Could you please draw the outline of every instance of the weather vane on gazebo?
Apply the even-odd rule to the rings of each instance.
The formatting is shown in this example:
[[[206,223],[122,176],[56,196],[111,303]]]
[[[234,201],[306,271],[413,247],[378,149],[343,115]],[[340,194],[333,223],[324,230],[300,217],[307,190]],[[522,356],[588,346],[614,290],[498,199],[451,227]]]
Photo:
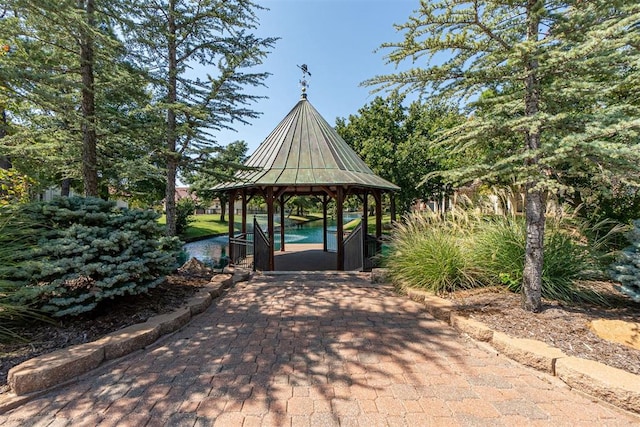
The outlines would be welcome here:
[[[309,72],[308,67],[306,64],[302,64],[297,66],[301,69],[303,74],[302,78],[299,82],[302,88],[302,97],[306,99],[306,91],[309,84],[306,76],[311,77],[311,73]]]

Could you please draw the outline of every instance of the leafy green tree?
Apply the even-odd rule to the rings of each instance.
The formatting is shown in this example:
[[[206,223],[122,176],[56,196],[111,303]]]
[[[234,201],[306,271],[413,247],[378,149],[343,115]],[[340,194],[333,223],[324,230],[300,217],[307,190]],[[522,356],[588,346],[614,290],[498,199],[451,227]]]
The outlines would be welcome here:
[[[413,202],[420,198],[425,200],[436,198],[450,189],[443,180],[431,180],[421,185],[424,176],[440,167],[438,152],[430,143],[439,131],[449,128],[461,120],[461,116],[452,108],[436,104],[422,104],[415,102],[406,107],[403,104],[405,97],[394,91],[388,98],[376,97],[370,104],[363,107],[358,111],[358,115],[350,115],[348,119],[338,118],[335,129],[363,159],[375,173],[401,187],[397,196],[400,212],[408,212]]]
[[[194,172],[186,175],[186,180],[190,185],[190,190],[197,195],[199,200],[206,202],[211,202],[217,198],[220,202],[221,210],[220,217],[220,221],[224,222],[225,218],[226,206],[229,201],[228,194],[224,191],[219,191],[212,188],[217,184],[233,180],[236,171],[246,169],[242,164],[246,160],[248,147],[245,141],[235,141],[225,146],[221,146],[204,149],[201,153],[195,164],[198,169]]]
[[[393,50],[388,55],[389,62],[399,64],[405,60],[424,61],[424,66],[385,76],[378,76],[366,82],[381,89],[400,86],[409,91],[419,91],[444,100],[454,99],[467,103],[471,114],[467,120],[444,135],[440,144],[454,153],[473,147],[485,147],[488,142],[496,148],[476,164],[450,171],[445,176],[458,182],[466,182],[472,178],[491,179],[509,177],[526,190],[526,247],[523,274],[523,307],[534,312],[541,310],[541,293],[546,199],[550,192],[576,190],[559,178],[564,173],[588,176],[593,186],[606,188],[613,177],[635,186],[639,183],[636,171],[640,155],[637,136],[640,125],[638,102],[640,70],[637,65],[640,54],[640,6],[632,0],[592,1],[525,0],[508,2],[492,1],[460,1],[443,0],[423,3],[408,23],[397,27],[406,34],[402,42],[383,45]],[[494,97],[480,96],[488,90],[494,91]],[[485,114],[472,114],[481,109]]]
[[[146,3],[130,2],[129,15],[131,26],[126,32],[138,55],[138,60],[150,70],[159,102],[157,106],[165,115],[166,211],[168,235],[176,235],[175,184],[179,166],[189,161],[190,155],[198,155],[204,148],[215,147],[215,131],[231,128],[235,122],[245,123],[259,114],[247,106],[260,97],[243,91],[246,86],[260,85],[267,76],[267,72],[246,72],[251,68],[260,64],[275,42],[275,38],[257,38],[252,33],[258,22],[255,11],[261,7],[248,0],[201,0],[196,2],[184,0],[160,0]],[[195,67],[206,67],[208,72],[205,78],[195,77],[189,70]]]

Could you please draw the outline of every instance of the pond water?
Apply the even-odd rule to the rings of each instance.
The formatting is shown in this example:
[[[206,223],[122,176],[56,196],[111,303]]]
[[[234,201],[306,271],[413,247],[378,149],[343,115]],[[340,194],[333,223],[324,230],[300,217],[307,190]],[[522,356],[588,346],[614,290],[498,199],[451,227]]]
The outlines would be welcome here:
[[[210,260],[217,261],[228,254],[228,249],[229,243],[228,236],[219,236],[185,244],[183,248],[190,258],[194,257],[200,260]],[[307,222],[301,224],[289,220],[285,220],[285,243],[323,243],[323,233],[322,220]],[[344,213],[344,224],[361,216],[357,213]],[[256,217],[262,229],[266,230],[267,219],[266,215],[258,215]],[[328,231],[336,231],[336,221],[332,219],[328,219]],[[280,238],[279,230],[277,228],[275,238],[275,249],[279,250]],[[248,228],[252,229],[252,220],[248,219]],[[279,217],[275,221],[279,221]]]

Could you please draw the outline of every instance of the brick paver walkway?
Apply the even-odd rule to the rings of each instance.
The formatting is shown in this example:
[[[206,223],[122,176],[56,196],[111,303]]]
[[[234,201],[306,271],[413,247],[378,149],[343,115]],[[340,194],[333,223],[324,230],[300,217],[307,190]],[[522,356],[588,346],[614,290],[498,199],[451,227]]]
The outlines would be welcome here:
[[[247,283],[240,283],[179,332],[143,351],[101,368],[76,383],[51,392],[0,417],[0,426],[111,426],[219,426],[379,426],[464,425],[517,426],[526,425],[569,426],[638,425],[639,419],[575,393],[552,377],[522,367],[459,337],[451,328],[427,315],[421,306],[395,294],[387,287],[374,287],[353,279],[288,276],[258,277]]]

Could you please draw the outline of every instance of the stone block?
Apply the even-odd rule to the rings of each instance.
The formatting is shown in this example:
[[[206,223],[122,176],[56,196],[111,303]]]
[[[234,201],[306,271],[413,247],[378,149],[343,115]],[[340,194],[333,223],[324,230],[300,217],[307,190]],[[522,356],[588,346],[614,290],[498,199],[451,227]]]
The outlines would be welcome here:
[[[591,322],[589,326],[594,332],[598,336],[603,339],[625,345],[626,346],[640,350],[640,323],[636,322],[632,322],[615,319],[598,319]]]
[[[219,284],[221,289],[225,289],[229,287],[233,284],[233,277],[235,276],[228,274],[217,274],[212,277],[210,281],[208,287],[213,287]]]
[[[159,328],[160,335],[164,335],[175,331],[188,323],[191,318],[191,312],[189,308],[179,308],[169,313],[156,316],[149,319],[145,324],[152,326],[158,326]]]
[[[555,375],[555,366],[558,359],[567,357],[562,351],[543,342],[536,340],[517,338],[513,338],[501,332],[494,332],[491,342],[491,345],[502,354],[527,366]]]
[[[430,296],[434,295],[433,294],[426,292],[422,290],[412,288],[408,288],[407,290],[407,294],[408,298],[412,300],[420,303],[424,303],[425,297]]]
[[[187,306],[190,310],[191,316],[204,312],[210,305],[212,300],[212,297],[208,291],[202,290],[192,297],[187,301]]]
[[[594,361],[573,357],[563,357],[556,362],[556,374],[559,378],[570,386],[593,396],[633,412],[640,413],[640,376]]]
[[[97,367],[105,358],[105,352],[103,347],[95,343],[87,343],[63,349],[31,359],[10,369],[7,378],[11,390],[18,396],[46,389],[65,382],[75,377],[85,373]]]
[[[426,308],[429,313],[437,319],[450,323],[451,314],[454,312],[456,307],[455,304],[450,301],[425,292],[424,303]]]
[[[451,325],[460,332],[465,333],[474,339],[481,341],[488,342],[493,338],[493,330],[481,322],[453,313],[455,314],[451,314]]]
[[[388,269],[384,268],[373,268],[370,277],[371,283],[387,283],[389,282],[388,273]]]
[[[224,289],[222,283],[213,283],[211,282],[206,285],[205,284],[204,290],[209,293],[209,294],[212,298],[216,298],[219,297],[222,293]]]
[[[156,341],[160,335],[160,328],[156,325],[152,325],[148,323],[142,323],[130,326],[109,334],[95,342],[95,344],[103,346],[105,353],[105,359],[110,360],[121,357],[135,351],[146,347]]]
[[[232,282],[233,284],[240,282],[246,281],[250,279],[251,275],[251,270],[247,269],[236,268],[233,275]]]

